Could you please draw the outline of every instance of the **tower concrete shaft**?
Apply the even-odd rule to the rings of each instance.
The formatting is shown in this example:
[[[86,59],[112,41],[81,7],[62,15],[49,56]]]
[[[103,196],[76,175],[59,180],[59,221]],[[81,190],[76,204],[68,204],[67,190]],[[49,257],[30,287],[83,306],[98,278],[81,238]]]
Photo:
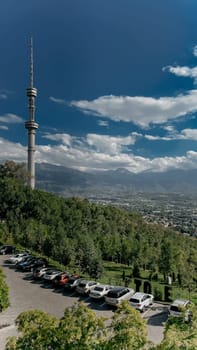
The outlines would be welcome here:
[[[35,141],[36,129],[37,131],[39,125],[35,121],[35,99],[37,95],[37,89],[33,87],[33,42],[31,37],[30,46],[30,86],[26,91],[28,99],[29,119],[29,120],[25,122],[25,127],[28,131],[28,186],[32,188],[33,190],[35,187]]]

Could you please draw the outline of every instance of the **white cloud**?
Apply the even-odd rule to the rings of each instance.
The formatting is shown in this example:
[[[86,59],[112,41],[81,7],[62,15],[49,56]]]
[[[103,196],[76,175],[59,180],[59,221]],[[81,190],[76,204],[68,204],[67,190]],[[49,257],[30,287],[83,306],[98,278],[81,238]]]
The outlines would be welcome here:
[[[14,114],[9,113],[1,116],[0,117],[0,122],[3,123],[10,124],[14,124],[23,123],[24,122],[22,118]]]
[[[60,141],[65,145],[70,145],[72,138],[69,134],[64,133],[48,134],[50,133],[46,134],[43,137],[50,140],[55,141]]]
[[[180,134],[180,138],[179,136],[180,139],[191,140],[197,141],[197,129],[191,129],[187,128],[189,129],[183,129]]]
[[[197,56],[197,44],[196,46],[194,46],[193,50],[193,54],[196,58]]]
[[[127,146],[132,145],[135,143],[135,136],[119,137],[121,136],[115,137],[113,137],[108,135],[88,134],[86,138],[87,142],[87,144],[95,148],[97,152],[102,153],[106,153],[111,155],[115,155],[127,150]]]
[[[115,96],[111,95],[107,96],[103,96],[91,101],[85,100],[71,102],[71,106],[77,107],[83,112],[98,116],[108,118],[116,122],[122,121],[125,122],[131,122],[143,128],[147,128],[152,124],[163,124],[169,121],[175,120],[190,113],[193,113],[197,111],[197,90],[189,90],[187,94],[182,94],[175,97],[163,97],[157,98],[137,96],[133,97],[127,96]]]
[[[8,127],[4,125],[0,125],[0,129],[3,130],[8,130]]]
[[[17,162],[24,162],[27,156],[27,148],[23,146],[19,143],[16,143],[0,138],[0,150],[1,148],[0,157],[0,162],[3,162],[7,160],[13,160]]]
[[[175,130],[174,126],[170,125],[167,125],[162,128],[167,131],[172,132]]]
[[[0,93],[0,100],[4,100],[7,99],[7,95],[4,93]]]
[[[108,127],[109,125],[108,121],[100,120],[98,120],[98,125],[101,126]]]
[[[38,145],[36,147],[35,160],[39,163],[44,162],[78,169],[87,171],[98,170],[113,170],[119,168],[125,168],[134,173],[139,173],[143,171],[165,171],[171,169],[186,169],[197,168],[197,152],[190,150],[184,155],[177,157],[164,157],[146,158],[129,153],[127,148],[135,142],[133,134],[126,137],[113,137],[106,135],[89,134],[82,138],[78,138],[65,134],[68,136],[63,135],[62,138],[58,134],[54,135],[49,135],[48,139],[50,140],[58,141],[58,144]],[[1,151],[0,156],[0,161],[11,160],[23,162],[27,162],[27,147],[18,143],[14,143],[4,139],[0,138],[0,147]],[[182,137],[195,137],[189,129],[184,129],[181,134]],[[136,137],[142,137],[141,133],[136,135]]]
[[[148,135],[144,135],[145,138],[151,141],[161,140],[166,141],[172,140],[172,138],[170,137],[156,136],[150,135],[146,134]]]
[[[140,135],[147,139],[151,141],[161,140],[163,141],[182,140],[190,140],[197,141],[197,129],[191,129],[187,128],[189,129],[184,129],[179,132],[174,130],[168,130],[170,131],[168,135],[167,136],[151,135],[150,134]]]
[[[63,99],[56,98],[52,96],[50,96],[49,99],[53,102],[60,104],[67,104],[65,100]]]
[[[191,67],[183,66],[168,66],[163,68],[163,71],[167,71],[166,70],[173,74],[177,76],[184,77],[188,77],[193,78],[195,83],[197,83],[197,67],[189,68]]]

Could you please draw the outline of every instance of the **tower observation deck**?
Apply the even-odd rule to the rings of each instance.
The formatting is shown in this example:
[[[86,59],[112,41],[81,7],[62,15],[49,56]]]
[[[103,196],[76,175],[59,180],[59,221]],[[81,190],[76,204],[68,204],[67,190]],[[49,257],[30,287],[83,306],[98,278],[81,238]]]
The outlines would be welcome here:
[[[32,188],[33,190],[35,187],[35,141],[36,129],[37,131],[39,125],[35,121],[35,99],[37,95],[37,90],[33,85],[33,41],[31,37],[30,46],[30,87],[27,88],[26,93],[28,98],[29,120],[25,122],[25,127],[28,131],[28,166],[27,164],[28,170],[28,186]]]

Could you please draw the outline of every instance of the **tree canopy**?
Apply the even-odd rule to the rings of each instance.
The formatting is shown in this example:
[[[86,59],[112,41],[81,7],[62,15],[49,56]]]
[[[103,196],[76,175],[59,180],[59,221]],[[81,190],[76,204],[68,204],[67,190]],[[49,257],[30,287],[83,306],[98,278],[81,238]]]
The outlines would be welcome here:
[[[159,225],[145,223],[140,214],[125,211],[118,208],[91,203],[87,199],[71,198],[63,198],[51,193],[39,190],[32,190],[17,179],[18,167],[4,165],[0,170],[0,240],[24,245],[28,248],[50,257],[65,265],[75,266],[97,279],[102,275],[103,261],[113,261],[130,265],[134,272],[139,274],[139,268],[150,270],[151,275],[159,272],[165,275],[172,274],[179,280],[180,285],[188,283],[188,270],[192,281],[196,281],[197,261],[196,256],[197,240]],[[7,167],[13,171],[4,171]]]
[[[160,344],[155,345],[148,341],[146,321],[142,318],[140,313],[133,308],[126,301],[120,304],[111,319],[106,319],[96,316],[95,312],[81,302],[65,310],[64,316],[60,320],[40,310],[32,310],[21,313],[16,320],[19,333],[19,337],[12,337],[7,341],[6,350],[66,350],[143,350],[147,349],[154,350],[195,350],[197,346],[197,310],[195,306],[192,307],[192,316],[189,322],[186,322],[184,310],[180,317],[170,317],[166,323],[163,340]]]
[[[131,349],[135,350],[142,349],[147,340],[145,321],[142,319],[140,314],[126,303],[123,303],[117,310],[111,320],[106,320],[102,317],[97,317],[95,313],[81,302],[71,307],[66,309],[63,318],[59,320],[54,317],[47,314],[42,311],[36,310],[27,311],[20,314],[16,320],[16,323],[20,334],[18,338],[14,337],[10,338],[6,346],[6,350],[21,350],[25,349],[32,350],[66,350],[112,350],[116,349],[123,350]],[[110,321],[110,325],[105,324]]]

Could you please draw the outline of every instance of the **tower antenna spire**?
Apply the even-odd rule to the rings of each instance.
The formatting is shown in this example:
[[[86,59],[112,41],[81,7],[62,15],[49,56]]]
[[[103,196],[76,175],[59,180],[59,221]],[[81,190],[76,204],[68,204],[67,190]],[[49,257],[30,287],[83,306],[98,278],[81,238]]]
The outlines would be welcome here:
[[[34,71],[33,60],[33,38],[31,35],[30,42],[30,87],[33,88],[33,77],[34,79],[33,75]]]

